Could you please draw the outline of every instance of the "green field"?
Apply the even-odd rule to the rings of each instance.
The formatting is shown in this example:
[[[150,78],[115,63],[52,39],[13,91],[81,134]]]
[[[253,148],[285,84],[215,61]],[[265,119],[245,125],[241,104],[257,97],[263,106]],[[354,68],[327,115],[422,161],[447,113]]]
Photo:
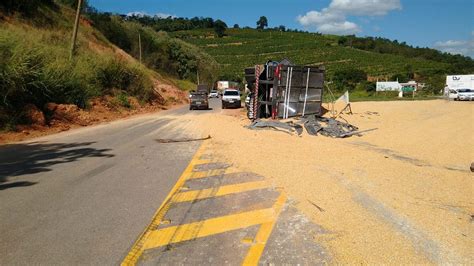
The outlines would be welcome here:
[[[325,64],[329,79],[337,70],[357,68],[364,70],[371,77],[387,77],[404,72],[408,65],[416,72],[435,71],[445,71],[450,64],[437,62],[419,58],[410,58],[402,56],[365,51],[338,45],[338,36],[326,35],[321,35],[310,33],[281,32],[268,30],[260,31],[253,29],[230,29],[226,31],[227,36],[220,38],[215,37],[213,29],[199,29],[188,31],[178,31],[170,34],[200,47],[215,58],[220,65],[220,76],[225,77],[243,77],[244,68],[257,64],[261,64],[269,60],[274,60],[278,61],[284,58],[289,58],[294,64],[313,65]]]

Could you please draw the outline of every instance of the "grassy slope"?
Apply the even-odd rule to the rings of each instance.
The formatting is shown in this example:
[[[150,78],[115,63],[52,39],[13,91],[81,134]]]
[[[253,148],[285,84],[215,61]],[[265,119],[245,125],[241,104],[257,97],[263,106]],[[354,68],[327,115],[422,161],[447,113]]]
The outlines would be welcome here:
[[[178,80],[167,75],[160,74],[141,65],[132,57],[112,44],[86,20],[81,20],[79,33],[77,55],[72,63],[69,59],[69,51],[74,13],[72,9],[63,7],[58,9],[43,7],[34,18],[23,19],[19,16],[7,16],[0,20],[0,58],[2,62],[0,69],[2,102],[0,104],[0,128],[15,128],[11,125],[27,123],[23,116],[22,107],[26,104],[31,103],[42,109],[47,102],[75,104],[81,107],[87,107],[88,101],[94,97],[109,95],[118,97],[125,95],[137,97],[143,103],[157,99],[164,101],[168,99],[156,95],[156,84],[168,84],[172,87],[178,87],[184,90],[192,86],[190,82]]]
[[[302,33],[266,31],[261,32],[253,29],[228,29],[224,38],[214,38],[213,30],[203,30],[182,31],[173,33],[174,37],[179,37],[202,48],[216,59],[221,66],[221,74],[228,76],[243,76],[243,69],[254,64],[261,64],[270,59],[277,60],[288,58],[297,64],[311,65],[324,64],[330,77],[337,70],[346,68],[355,67],[363,69],[371,76],[388,76],[404,72],[404,66],[410,64],[415,71],[446,68],[447,64],[415,58],[408,58],[401,56],[369,52],[345,47],[337,46],[337,36]]]

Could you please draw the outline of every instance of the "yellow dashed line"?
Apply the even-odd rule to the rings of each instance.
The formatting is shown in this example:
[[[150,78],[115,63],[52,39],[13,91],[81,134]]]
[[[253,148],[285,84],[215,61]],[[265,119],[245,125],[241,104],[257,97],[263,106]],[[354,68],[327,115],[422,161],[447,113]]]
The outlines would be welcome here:
[[[212,170],[199,172],[193,172],[193,175],[188,178],[190,179],[198,179],[205,178],[211,176],[215,176],[224,174],[225,170],[223,169],[216,169]]]
[[[184,202],[215,197],[223,196],[227,195],[240,193],[249,191],[262,189],[270,187],[270,184],[266,181],[258,181],[254,182],[251,182],[222,186],[218,188],[212,188],[192,191],[182,192],[175,195],[172,200],[174,202]]]
[[[286,195],[282,190],[279,197],[275,203],[273,207],[275,212],[273,220],[262,224],[255,238],[254,243],[250,248],[248,252],[246,257],[241,265],[258,265],[259,261],[264,249],[270,235],[274,227],[280,213],[286,201]]]
[[[197,172],[193,172],[193,175],[188,179],[199,179],[208,177],[212,176],[216,176],[221,175],[225,173],[226,174],[238,173],[240,172],[239,170],[232,167],[225,169],[216,169],[208,171]]]
[[[265,181],[257,181],[223,186],[195,191],[178,192],[188,180],[239,172],[234,168],[220,169],[198,172],[193,171],[194,167],[199,164],[209,163],[213,160],[204,159],[200,159],[205,149],[204,142],[199,148],[190,163],[155,214],[151,223],[141,235],[135,243],[121,265],[135,265],[145,250],[163,246],[170,244],[218,234],[257,225],[261,225],[259,230],[253,242],[243,263],[245,265],[257,265],[264,248],[284,204],[286,200],[286,195],[282,192],[272,208],[262,209],[213,218],[197,222],[158,229],[165,215],[170,208],[172,203],[177,203],[227,195],[271,187],[269,183]]]
[[[150,236],[144,246],[144,249],[148,249],[160,247],[166,245],[208,236],[257,225],[270,222],[275,220],[275,211],[272,207],[271,208],[263,209],[213,218],[207,220],[165,228],[151,232]]]
[[[160,207],[155,214],[150,225],[149,225],[134,244],[131,250],[125,258],[121,264],[122,266],[131,265],[135,265],[144,250],[143,247],[149,237],[151,232],[159,226],[164,216],[169,209],[170,205],[170,200],[172,197],[185,182],[187,178],[191,177],[193,175],[193,171],[194,165],[208,162],[210,160],[201,160],[200,158],[205,148],[205,143],[203,143],[198,149],[191,161],[165,199]]]

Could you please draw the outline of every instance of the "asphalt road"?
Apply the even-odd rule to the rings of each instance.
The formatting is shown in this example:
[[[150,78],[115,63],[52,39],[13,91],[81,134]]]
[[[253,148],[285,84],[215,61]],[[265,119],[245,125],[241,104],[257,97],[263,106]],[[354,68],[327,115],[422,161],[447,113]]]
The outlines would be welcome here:
[[[181,120],[178,124],[175,117],[191,111],[185,106],[180,108],[155,114],[142,116],[88,128],[83,128],[17,144],[0,146],[0,265],[61,264],[119,264],[127,254],[134,242],[148,224],[151,218],[190,161],[199,145],[199,142],[180,143],[159,143],[155,139],[189,137],[193,133],[182,130]],[[197,115],[202,113],[220,111],[220,100],[212,99],[211,105],[212,110],[192,112]]]

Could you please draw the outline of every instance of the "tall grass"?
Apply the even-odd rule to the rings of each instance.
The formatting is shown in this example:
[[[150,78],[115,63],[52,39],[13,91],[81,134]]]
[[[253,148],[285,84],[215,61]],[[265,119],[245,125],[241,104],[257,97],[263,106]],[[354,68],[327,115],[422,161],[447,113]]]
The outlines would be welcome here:
[[[123,60],[117,59],[112,52],[103,52],[100,56],[95,52],[89,49],[86,38],[80,39],[78,56],[71,62],[68,56],[69,33],[45,29],[40,29],[8,24],[0,24],[0,128],[23,121],[22,108],[27,104],[34,104],[41,110],[47,102],[70,104],[75,104],[82,108],[86,107],[90,98],[107,94],[125,94],[138,97],[141,101],[150,101],[153,97],[153,86],[150,73],[142,66]]]

